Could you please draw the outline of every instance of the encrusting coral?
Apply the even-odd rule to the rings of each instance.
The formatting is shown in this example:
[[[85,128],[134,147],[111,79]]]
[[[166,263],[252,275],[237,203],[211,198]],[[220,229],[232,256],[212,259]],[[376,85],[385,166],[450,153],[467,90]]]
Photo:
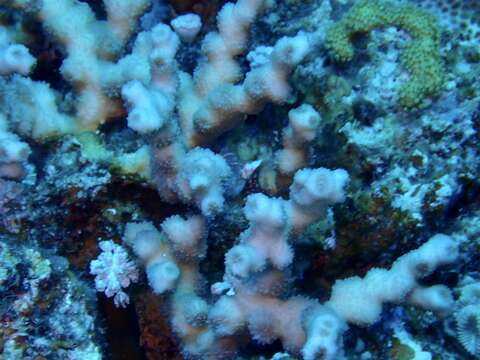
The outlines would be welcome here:
[[[439,52],[440,31],[435,18],[428,13],[412,5],[397,5],[385,3],[378,1],[366,1],[362,0],[357,2],[341,20],[336,23],[329,30],[326,37],[326,44],[336,61],[344,62],[352,60],[354,53],[352,38],[355,34],[368,32],[377,28],[389,26],[396,26],[408,33],[412,38],[401,54],[401,61],[412,77],[399,89],[398,101],[401,106],[408,108],[420,106],[422,100],[426,98],[439,95],[444,85],[445,75]]]
[[[0,334],[2,341],[0,352],[2,359],[13,359],[40,358],[101,359],[101,346],[95,332],[95,318],[97,314],[94,311],[95,294],[69,269],[67,260],[59,257],[47,258],[42,251],[10,243],[5,237],[0,243],[0,294],[2,298],[2,319],[0,323]],[[21,267],[23,271],[17,271]]]

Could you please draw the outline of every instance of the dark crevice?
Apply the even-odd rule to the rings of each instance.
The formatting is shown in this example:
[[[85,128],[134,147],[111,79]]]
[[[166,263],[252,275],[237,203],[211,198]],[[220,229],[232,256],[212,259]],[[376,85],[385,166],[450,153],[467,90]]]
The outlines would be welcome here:
[[[107,354],[107,358],[113,360],[146,360],[147,358],[143,350],[140,346],[140,330],[138,326],[138,321],[134,306],[129,304],[125,309],[115,307],[112,299],[105,297],[102,293],[98,297],[98,301],[100,316],[104,317],[106,332],[106,340],[108,344]]]

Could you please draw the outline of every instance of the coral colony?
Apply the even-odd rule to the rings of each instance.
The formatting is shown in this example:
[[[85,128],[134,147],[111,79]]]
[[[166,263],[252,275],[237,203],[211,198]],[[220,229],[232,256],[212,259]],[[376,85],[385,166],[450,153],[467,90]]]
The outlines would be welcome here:
[[[305,359],[454,360],[480,358],[480,6],[476,1],[408,0],[214,0],[0,0],[0,359]]]

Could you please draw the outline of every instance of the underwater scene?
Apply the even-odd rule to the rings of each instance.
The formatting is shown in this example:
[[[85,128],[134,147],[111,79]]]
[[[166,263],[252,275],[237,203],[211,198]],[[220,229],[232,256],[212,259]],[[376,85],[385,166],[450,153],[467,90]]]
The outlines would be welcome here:
[[[480,360],[480,0],[0,0],[0,360]]]

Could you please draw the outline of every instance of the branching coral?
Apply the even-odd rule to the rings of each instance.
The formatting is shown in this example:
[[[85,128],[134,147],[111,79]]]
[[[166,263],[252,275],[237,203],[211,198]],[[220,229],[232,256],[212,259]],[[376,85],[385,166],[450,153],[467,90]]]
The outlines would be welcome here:
[[[162,223],[162,234],[149,223],[132,223],[127,226],[124,240],[146,264],[146,270],[150,285],[156,293],[163,293],[169,290],[174,290],[172,297],[173,327],[184,343],[184,349],[188,354],[200,357],[228,357],[234,354],[236,346],[232,336],[247,326],[254,338],[263,343],[269,343],[279,337],[287,349],[298,353],[306,340],[302,328],[304,315],[317,304],[308,298],[294,298],[284,301],[276,298],[286,285],[286,275],[284,271],[293,259],[293,251],[288,243],[310,223],[324,217],[328,206],[344,200],[344,188],[349,178],[344,170],[306,169],[297,172],[290,190],[290,200],[268,197],[262,194],[253,194],[248,197],[244,212],[251,225],[240,237],[239,244],[233,247],[225,256],[226,273],[223,282],[212,285],[212,292],[219,295],[230,289],[234,296],[223,296],[212,306],[198,295],[198,285],[200,278],[198,263],[205,255],[205,239],[206,231],[204,221],[199,217],[182,218],[178,216],[170,217]],[[332,333],[328,340],[317,341],[312,339],[321,330],[323,322],[328,323],[335,319],[339,329],[345,327],[330,310],[317,308],[318,318],[306,320],[312,338],[307,351],[312,354],[309,358],[313,360],[318,346],[329,345],[336,348],[338,336],[334,329],[329,329]]]
[[[251,226],[240,235],[238,243],[225,254],[225,273],[223,281],[212,285],[212,293],[221,297],[211,306],[201,295],[198,285],[201,280],[197,264],[205,255],[205,222],[199,217],[182,218],[178,216],[170,217],[162,223],[162,233],[158,232],[151,223],[132,223],[127,226],[124,239],[145,263],[149,282],[154,292],[161,294],[172,290],[172,327],[182,340],[185,352],[190,356],[201,358],[229,358],[235,355],[238,344],[234,337],[247,328],[256,342],[268,344],[279,338],[285,349],[294,354],[302,354],[304,359],[335,359],[342,356],[342,335],[347,327],[346,322],[364,325],[372,324],[379,319],[383,303],[404,301],[408,296],[413,297],[419,286],[416,279],[426,276],[439,266],[456,260],[458,252],[455,242],[448,236],[436,235],[418,249],[399,258],[389,270],[373,269],[362,279],[357,277],[339,281],[334,286],[330,300],[323,304],[305,297],[284,298],[283,294],[288,285],[287,267],[293,262],[293,251],[290,245],[306,226],[325,217],[328,206],[344,200],[344,188],[349,178],[344,170],[304,169],[297,172],[290,188],[290,199],[270,198],[262,194],[249,194],[243,211]],[[438,297],[449,299],[451,295],[445,287],[434,286],[422,297],[421,307],[438,310]]]
[[[308,146],[315,138],[321,120],[320,115],[311,105],[304,104],[297,108],[290,110],[288,114],[289,120],[289,125],[283,131],[283,140],[284,148],[276,153],[279,169],[281,173],[291,174],[307,165],[308,153]]]
[[[123,56],[122,49],[133,32],[138,18],[150,2],[105,1],[107,20],[97,20],[93,12],[86,4],[71,0],[61,1],[58,5],[53,1],[11,1],[3,0],[2,4],[18,8],[37,17],[43,25],[64,48],[65,57],[60,68],[62,76],[74,87],[73,104],[60,105],[60,96],[46,83],[33,81],[26,77],[15,76],[4,83],[5,92],[2,101],[8,121],[18,132],[38,139],[69,133],[95,129],[110,117],[120,113],[117,94],[121,95],[128,110],[128,126],[142,134],[156,132],[152,142],[153,178],[163,199],[170,202],[196,203],[205,215],[213,215],[221,210],[226,180],[232,172],[223,158],[207,149],[195,149],[214,140],[224,132],[239,125],[247,114],[258,113],[267,102],[283,103],[290,94],[288,75],[310,50],[309,35],[303,33],[279,39],[263,63],[253,68],[244,77],[236,57],[247,49],[247,30],[263,6],[263,0],[244,0],[226,4],[218,14],[218,32],[209,32],[202,43],[202,57],[192,76],[180,70],[175,58],[179,43],[179,36],[167,25],[158,24],[149,31],[140,32],[134,40],[130,54]],[[303,152],[291,137],[288,154]],[[68,105],[76,107],[74,115],[59,109]],[[298,158],[298,164],[290,169],[290,174],[306,163]],[[200,175],[190,179],[191,171],[198,171]],[[75,33],[78,27],[85,33],[80,37]]]
[[[321,300],[292,292],[294,276],[306,273],[302,259],[294,259],[307,228],[314,232],[330,213],[329,232],[335,235],[333,212],[329,207],[344,202],[351,173],[359,172],[344,153],[339,163],[333,155],[346,140],[337,136],[321,159],[311,155],[329,130],[336,128],[332,116],[321,116],[322,102],[302,92],[297,98],[288,81],[291,74],[323,40],[337,61],[350,61],[353,57],[353,35],[393,24],[409,33],[412,38],[401,58],[411,77],[400,90],[398,103],[407,108],[417,107],[425,97],[438,95],[444,79],[439,50],[439,30],[433,18],[414,7],[363,1],[357,2],[345,17],[330,29],[325,39],[322,34],[291,31],[289,36],[272,38],[271,46],[249,44],[250,27],[268,2],[261,0],[241,0],[223,5],[215,22],[202,24],[194,14],[179,16],[169,25],[159,23],[137,33],[137,21],[151,4],[149,0],[103,0],[105,20],[100,20],[87,2],[74,0],[0,0],[0,5],[41,23],[48,39],[58,46],[64,57],[59,70],[61,85],[34,80],[42,77],[37,74],[27,77],[36,62],[26,47],[8,39],[0,40],[0,72],[5,75],[0,81],[0,176],[25,162],[31,149],[19,136],[33,142],[66,134],[76,158],[98,165],[102,172],[102,185],[121,174],[137,174],[154,184],[160,198],[154,198],[151,215],[133,205],[123,213],[110,215],[117,220],[110,238],[124,230],[123,240],[144,265],[147,281],[154,294],[168,300],[170,322],[187,358],[210,359],[236,358],[249,338],[262,345],[275,343],[304,360],[344,358],[343,337],[349,325],[368,326],[379,321],[385,304],[404,303],[432,311],[441,318],[451,313],[453,297],[447,285],[423,286],[419,281],[440,266],[457,260],[458,246],[448,235],[437,234],[416,249],[396,259],[389,269],[371,268],[360,276],[333,281],[340,276],[329,274],[333,287]],[[238,163],[228,147],[227,132],[242,125],[249,115],[258,115],[268,103],[296,105],[277,111],[288,115],[288,122],[278,123],[268,137],[265,153],[271,154],[271,169],[281,180],[274,197],[259,192],[255,171],[264,159],[253,154],[245,163]],[[137,269],[125,249],[110,240],[99,243],[102,253],[89,265],[97,288],[124,308],[130,300],[124,288],[138,279]],[[120,130],[101,125],[114,116],[126,117],[126,126]],[[65,185],[88,186],[87,176],[58,181]],[[350,93],[326,103],[330,110],[351,100]],[[225,260],[214,265],[202,263],[210,256]],[[201,54],[196,66],[184,57]],[[46,165],[46,182],[57,169]],[[199,47],[193,41],[199,33],[206,34]],[[240,132],[243,137],[253,121],[248,121]],[[202,290],[209,277],[210,295]],[[204,272],[205,266],[215,267],[215,274]],[[107,147],[111,144],[128,142],[127,146]],[[350,169],[327,169],[326,164]],[[225,230],[228,216],[233,228]],[[61,168],[68,168],[72,161],[64,161]],[[133,219],[124,227],[120,219]],[[357,206],[361,200],[348,203],[348,207]],[[116,193],[116,182],[107,192]],[[164,203],[186,205],[171,208]],[[325,150],[331,143],[320,144]]]
[[[17,102],[31,118],[32,128],[47,127],[41,131],[33,131],[30,135],[41,138],[61,133],[82,130],[95,129],[110,117],[121,112],[120,104],[110,94],[116,91],[127,81],[137,79],[150,82],[150,69],[149,56],[152,50],[152,41],[148,32],[138,34],[131,53],[114,62],[122,52],[127,41],[135,30],[135,25],[138,18],[150,4],[149,0],[135,1],[105,1],[107,21],[99,21],[87,4],[71,0],[59,1],[13,1],[3,0],[0,4],[18,8],[38,18],[46,30],[64,47],[65,57],[60,70],[62,75],[75,89],[75,114],[63,114],[55,102],[56,94],[47,84],[30,82],[24,79],[12,83],[11,94],[4,103]],[[49,120],[45,121],[41,118],[42,109],[59,117],[65,117],[64,122],[70,123],[68,127],[61,127],[57,122]],[[44,93],[44,98],[38,99],[36,103],[30,104],[22,98],[22,92],[32,94]],[[83,36],[77,36],[80,28]],[[16,85],[25,87],[18,89]]]
[[[205,215],[213,215],[221,210],[223,201],[224,183],[231,171],[226,163],[219,155],[215,155],[208,150],[199,150],[194,147],[207,144],[226,131],[239,125],[247,114],[258,113],[267,101],[280,103],[286,100],[289,95],[289,86],[286,78],[295,65],[302,61],[310,48],[308,35],[300,33],[294,37],[285,37],[278,40],[268,58],[261,65],[250,70],[241,84],[242,72],[234,57],[246,50],[247,30],[262,5],[262,1],[250,1],[242,0],[234,4],[226,4],[218,15],[218,32],[210,32],[201,44],[205,58],[199,63],[192,76],[185,72],[174,70],[178,67],[173,60],[178,41],[175,34],[168,27],[164,28],[165,47],[169,49],[163,57],[157,59],[159,81],[153,81],[148,90],[138,85],[138,98],[151,100],[142,107],[133,107],[129,115],[129,121],[134,117],[152,119],[152,114],[157,114],[156,119],[169,119],[168,123],[160,120],[156,125],[160,130],[154,139],[153,160],[153,176],[162,199],[172,202],[179,201],[190,202],[194,200]],[[184,174],[191,171],[191,159],[199,164],[204,175],[200,183],[193,184],[193,177],[186,182]],[[123,87],[124,97],[129,103],[133,103],[129,83]],[[213,188],[212,179],[217,178],[215,182],[215,200],[205,193],[204,189]],[[177,97],[178,120],[172,113],[171,99]],[[204,158],[202,166],[199,156]],[[311,123],[312,129],[317,124]],[[154,99],[161,99],[154,103]]]
[[[0,75],[7,75],[17,73],[23,75],[27,75],[35,64],[36,60],[29,52],[25,46],[20,44],[12,44],[9,38],[8,31],[5,27],[0,27]]]
[[[22,163],[26,161],[30,151],[30,147],[26,143],[21,141],[18,136],[11,132],[8,125],[7,119],[3,113],[0,113],[0,177],[19,179],[23,176],[23,172]],[[36,61],[30,54],[27,48],[20,44],[12,44],[6,27],[0,27],[0,75],[22,74],[25,75],[30,72]]]
[[[345,16],[328,31],[326,38],[326,44],[335,59],[341,62],[349,61],[353,58],[354,50],[352,43],[352,38],[355,34],[368,32],[374,29],[389,26],[396,26],[409,33],[412,39],[402,53],[401,60],[406,69],[410,72],[411,78],[399,89],[398,101],[401,106],[408,108],[417,107],[425,97],[438,96],[443,86],[445,76],[439,51],[440,30],[434,17],[428,13],[411,5],[398,6],[378,1],[362,1],[356,3]]]
[[[328,303],[340,316],[350,322],[364,325],[373,323],[378,319],[382,309],[382,304],[386,302],[396,302],[404,299],[409,295],[408,302],[437,311],[436,298],[440,297],[447,306],[440,306],[444,310],[448,310],[452,296],[448,288],[443,287],[439,288],[431,287],[429,293],[424,294],[423,301],[411,301],[419,296],[417,279],[427,276],[435,269],[441,265],[454,262],[458,256],[458,248],[454,240],[447,236],[438,234],[419,248],[397,259],[390,270],[373,269],[362,279],[356,277],[337,281],[333,287],[331,297]],[[382,284],[381,288],[377,284]]]
[[[200,31],[202,24],[200,16],[192,13],[182,15],[172,20],[171,25],[175,31],[180,37],[184,42],[192,42]]]
[[[26,143],[21,141],[18,136],[8,131],[6,119],[1,113],[0,115],[0,177],[12,178],[17,179],[23,177],[23,168],[22,163],[26,161],[30,153],[30,147]]]

